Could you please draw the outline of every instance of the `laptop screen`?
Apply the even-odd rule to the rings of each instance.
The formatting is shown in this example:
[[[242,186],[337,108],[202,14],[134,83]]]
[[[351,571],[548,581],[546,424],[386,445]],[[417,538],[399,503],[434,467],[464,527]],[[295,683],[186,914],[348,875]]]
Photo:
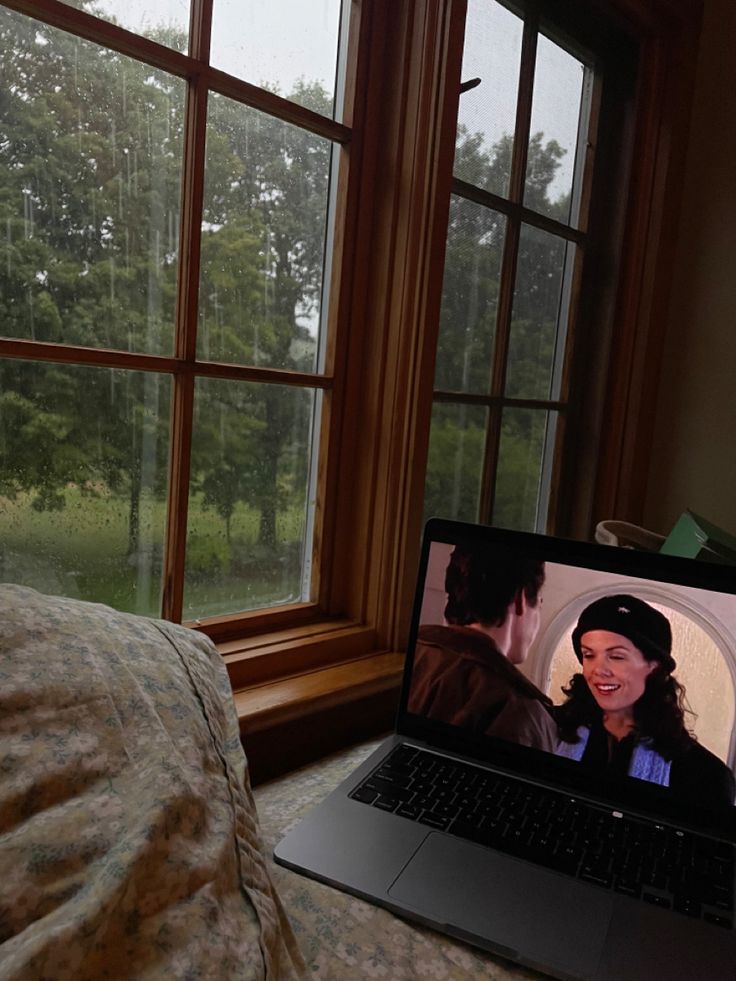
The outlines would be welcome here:
[[[730,831],[734,825],[736,728],[736,568],[434,519],[426,527],[398,728],[442,746],[621,806],[638,807],[702,824],[705,818]]]

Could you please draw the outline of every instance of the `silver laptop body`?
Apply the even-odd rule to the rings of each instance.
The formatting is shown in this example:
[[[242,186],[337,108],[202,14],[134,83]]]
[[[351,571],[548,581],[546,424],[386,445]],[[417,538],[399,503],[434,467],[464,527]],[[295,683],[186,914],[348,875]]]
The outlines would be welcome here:
[[[584,606],[602,595],[632,593],[696,624],[696,639],[691,649],[677,651],[678,669],[697,670],[699,628],[706,639],[714,639],[723,659],[722,676],[734,685],[730,658],[736,652],[736,569],[700,562],[434,519],[426,525],[396,731],[347,779],[277,844],[273,857],[278,863],[390,909],[402,916],[468,942],[505,958],[564,979],[733,979],[736,977],[736,934],[728,898],[711,905],[711,895],[724,896],[724,874],[733,892],[733,844],[736,843],[736,811],[733,804],[703,805],[636,777],[592,773],[575,761],[409,712],[415,649],[420,625],[442,622],[443,587],[441,573],[454,546],[482,547],[502,561],[511,553],[521,553],[546,563],[542,624],[523,670],[544,691],[551,679],[564,677],[570,630]],[[719,893],[709,893],[705,904],[674,903],[668,892],[646,886],[632,896],[618,888],[623,880],[587,881],[580,873],[560,872],[528,860],[522,847],[504,851],[454,833],[451,819],[445,829],[383,809],[360,790],[399,746],[404,758],[414,758],[414,749],[428,753],[450,771],[470,765],[479,782],[510,785],[548,795],[555,814],[583,808],[602,822],[630,821],[648,839],[707,839],[703,847],[712,858],[698,859],[697,876],[719,869]],[[729,705],[709,729],[701,712],[698,731],[705,732],[726,764],[733,762],[733,693]],[[555,826],[562,842],[568,834],[564,819]],[[560,691],[548,690],[555,705],[566,697]]]

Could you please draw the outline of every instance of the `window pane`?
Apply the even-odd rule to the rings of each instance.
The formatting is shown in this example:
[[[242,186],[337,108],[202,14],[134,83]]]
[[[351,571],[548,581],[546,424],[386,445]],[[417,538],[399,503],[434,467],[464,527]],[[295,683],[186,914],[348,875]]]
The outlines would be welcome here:
[[[506,219],[497,212],[454,196],[451,200],[437,357],[435,387],[439,389],[487,394],[490,388],[491,362],[495,332],[499,283]]]
[[[471,521],[478,521],[480,495],[487,423],[487,410],[482,407],[437,403],[433,406],[425,494],[425,518],[439,516]]]
[[[516,112],[523,26],[520,19],[494,0],[469,0],[465,33],[462,73],[462,81],[480,77],[481,84],[460,96],[454,172],[458,178],[500,195],[507,195],[508,189]]]
[[[1,10],[0,25],[7,77],[15,81],[5,90],[0,110],[0,232],[5,246],[0,251],[0,330],[4,335],[62,343],[160,353],[171,352],[175,298],[184,88],[183,81],[27,18]]]
[[[267,88],[308,108],[329,116],[333,113],[340,18],[340,0],[275,0],[269,3],[262,0],[214,0],[212,26],[211,65],[254,84]]]
[[[92,6],[88,0],[63,0],[67,4],[78,9],[83,9],[113,23],[173,48],[186,53],[188,43],[189,23],[189,0],[138,0],[96,0]]]
[[[165,515],[165,493],[168,465],[168,425],[170,402],[169,376],[109,369],[7,361],[0,363],[0,555],[0,579],[30,586],[42,591],[106,603],[122,610],[159,616]]]
[[[565,223],[577,220],[577,201],[572,208],[573,185],[585,68],[584,64],[540,33],[538,41],[524,202],[526,206]],[[587,133],[587,118],[582,123]]]
[[[547,436],[548,426],[548,412],[530,409],[506,408],[503,412],[492,523],[496,526],[518,530],[543,531],[546,521],[546,507],[542,510],[541,503],[548,495],[548,489],[543,478],[546,470],[545,463],[546,450],[552,451],[551,439]],[[549,427],[551,437],[553,427]]]
[[[185,619],[232,613],[309,599],[308,571],[311,557],[311,525],[310,462],[316,392],[284,386],[252,384],[200,378],[196,385],[185,587]]]
[[[197,354],[204,359],[313,371],[317,366],[331,154],[331,142],[220,96],[211,96],[208,124],[200,292],[200,325]]]
[[[521,230],[516,284],[514,295],[505,394],[510,397],[547,399],[558,398],[567,326],[570,285],[575,247],[563,239],[533,227],[523,225]]]

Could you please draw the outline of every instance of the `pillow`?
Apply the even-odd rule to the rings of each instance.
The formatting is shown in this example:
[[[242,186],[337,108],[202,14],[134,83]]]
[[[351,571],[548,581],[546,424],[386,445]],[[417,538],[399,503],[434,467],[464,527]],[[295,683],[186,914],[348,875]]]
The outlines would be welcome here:
[[[200,633],[165,622],[117,612],[101,605],[48,596],[18,585],[0,585],[0,957],[3,979],[39,977],[97,981],[102,977],[247,979],[300,977],[304,967],[261,851],[255,810],[225,665],[210,641]]]

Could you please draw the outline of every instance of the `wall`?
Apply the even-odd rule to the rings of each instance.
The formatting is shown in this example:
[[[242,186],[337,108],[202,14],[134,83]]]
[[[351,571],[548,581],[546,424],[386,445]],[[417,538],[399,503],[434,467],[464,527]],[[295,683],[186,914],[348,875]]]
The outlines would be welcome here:
[[[736,3],[732,0],[706,0],[686,164],[684,195],[678,238],[668,332],[663,357],[644,519],[645,526],[666,534],[686,506],[736,534],[736,57]]]

